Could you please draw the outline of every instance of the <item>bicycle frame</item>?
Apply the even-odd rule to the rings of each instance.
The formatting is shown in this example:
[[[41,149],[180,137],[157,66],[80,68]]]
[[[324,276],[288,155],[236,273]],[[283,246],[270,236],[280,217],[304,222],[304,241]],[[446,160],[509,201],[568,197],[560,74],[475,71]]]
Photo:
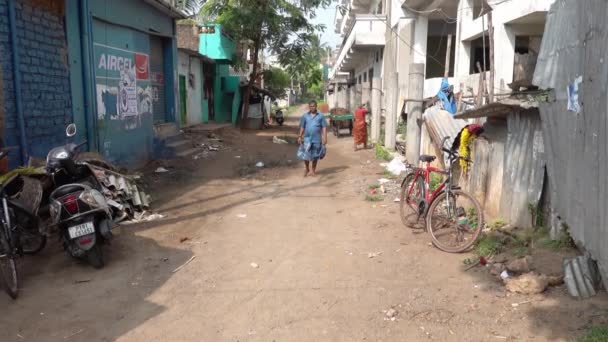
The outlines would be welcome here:
[[[427,211],[431,203],[444,191],[451,191],[452,187],[452,160],[448,159],[448,164],[447,170],[442,169],[431,166],[430,163],[426,163],[426,167],[414,167],[414,178],[408,189],[406,198],[410,197],[418,179],[420,176],[424,181],[424,185],[425,189],[424,200],[426,203],[422,216],[426,218]],[[449,176],[435,189],[431,193],[430,188],[430,176],[433,172]],[[450,209],[448,205],[448,217],[450,214]],[[416,206],[420,205],[416,202]]]

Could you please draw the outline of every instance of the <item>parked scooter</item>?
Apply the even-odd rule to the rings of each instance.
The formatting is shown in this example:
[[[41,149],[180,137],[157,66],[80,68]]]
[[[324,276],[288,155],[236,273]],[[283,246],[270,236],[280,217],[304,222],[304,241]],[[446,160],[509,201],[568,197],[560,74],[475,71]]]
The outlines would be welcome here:
[[[86,162],[77,162],[75,159],[79,150],[87,141],[79,144],[67,143],[66,145],[54,148],[48,153],[46,164],[47,172],[52,176],[54,184],[58,187],[50,195],[50,212],[52,224],[58,227],[59,233],[66,251],[73,257],[86,260],[96,268],[101,268],[105,265],[101,245],[111,239],[113,222],[110,208],[102,192],[102,186],[97,179],[91,167]],[[66,134],[68,138],[76,135],[76,127],[73,123],[66,128]]]
[[[278,109],[275,113],[275,119],[277,123],[281,126],[282,126],[284,122],[284,118],[282,110]]]

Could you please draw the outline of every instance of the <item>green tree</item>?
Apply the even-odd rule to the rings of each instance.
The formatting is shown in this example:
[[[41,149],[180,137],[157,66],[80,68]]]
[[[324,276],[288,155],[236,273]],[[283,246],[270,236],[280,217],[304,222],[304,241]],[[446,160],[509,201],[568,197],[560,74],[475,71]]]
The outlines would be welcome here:
[[[251,41],[253,46],[253,65],[248,84],[243,97],[243,120],[247,117],[251,90],[256,79],[262,73],[258,68],[258,57],[260,51],[268,50],[279,57],[279,61],[285,60],[284,56],[289,55],[297,60],[306,52],[312,40],[316,37],[315,32],[324,29],[324,25],[315,25],[309,22],[309,18],[314,17],[317,8],[329,6],[332,1],[328,0],[210,0],[203,6],[203,15],[208,18],[212,18],[239,41],[246,40]]]
[[[278,98],[284,98],[286,95],[286,89],[290,87],[291,79],[288,73],[282,69],[275,67],[271,67],[270,69],[263,72],[264,78],[264,84],[265,88]]]
[[[318,36],[314,36],[310,38],[310,43],[307,49],[299,56],[294,52],[289,52],[279,56],[279,62],[286,67],[289,74],[293,76],[295,82],[299,84],[305,98],[317,99],[322,96],[324,89],[323,73],[322,64],[325,60],[327,56],[328,47],[324,44],[322,44]]]

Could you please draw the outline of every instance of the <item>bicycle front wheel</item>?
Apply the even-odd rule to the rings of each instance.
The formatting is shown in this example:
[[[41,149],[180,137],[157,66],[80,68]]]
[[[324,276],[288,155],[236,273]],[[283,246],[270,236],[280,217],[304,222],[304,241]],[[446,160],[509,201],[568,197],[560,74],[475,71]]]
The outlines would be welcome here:
[[[458,190],[452,190],[448,199],[447,192],[444,192],[435,199],[430,206],[427,217],[427,229],[431,236],[433,244],[438,248],[443,251],[451,253],[458,253],[466,251],[476,242],[480,235],[483,225],[483,214],[480,204],[472,196],[465,192]]]
[[[14,299],[17,299],[18,289],[18,284],[17,267],[15,259],[16,255],[15,254],[10,241],[6,234],[4,227],[0,226],[0,272],[4,280],[6,292]]]
[[[420,206],[425,197],[425,187],[422,177],[416,177],[416,173],[408,173],[402,183],[400,195],[400,215],[402,223],[407,227],[414,229],[424,229],[424,224],[421,224],[421,219],[424,215],[425,208]]]

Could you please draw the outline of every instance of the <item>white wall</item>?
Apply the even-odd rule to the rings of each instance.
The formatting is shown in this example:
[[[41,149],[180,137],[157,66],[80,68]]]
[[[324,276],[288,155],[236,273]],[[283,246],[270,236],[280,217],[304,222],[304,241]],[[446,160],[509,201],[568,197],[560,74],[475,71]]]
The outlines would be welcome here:
[[[181,51],[178,51],[178,73],[186,77],[186,90],[187,98],[186,103],[187,125],[192,125],[202,123],[202,68],[200,59],[191,57],[191,56]],[[190,74],[192,74],[194,78],[192,86],[190,83]]]
[[[537,34],[538,25],[522,25],[518,23],[516,28],[513,24],[518,19],[529,15],[547,12],[550,6],[555,0],[511,0],[506,2],[502,1],[490,1],[490,5],[497,3],[493,8],[494,44],[495,88],[499,90],[506,90],[507,84],[513,81],[513,68],[515,53],[515,39],[516,33],[521,35],[529,31],[530,35]],[[480,17],[473,19],[473,0],[461,0],[458,9],[459,16],[457,26],[455,74],[458,78],[469,76],[470,67],[470,41],[481,36],[483,32],[487,32],[487,15]]]

